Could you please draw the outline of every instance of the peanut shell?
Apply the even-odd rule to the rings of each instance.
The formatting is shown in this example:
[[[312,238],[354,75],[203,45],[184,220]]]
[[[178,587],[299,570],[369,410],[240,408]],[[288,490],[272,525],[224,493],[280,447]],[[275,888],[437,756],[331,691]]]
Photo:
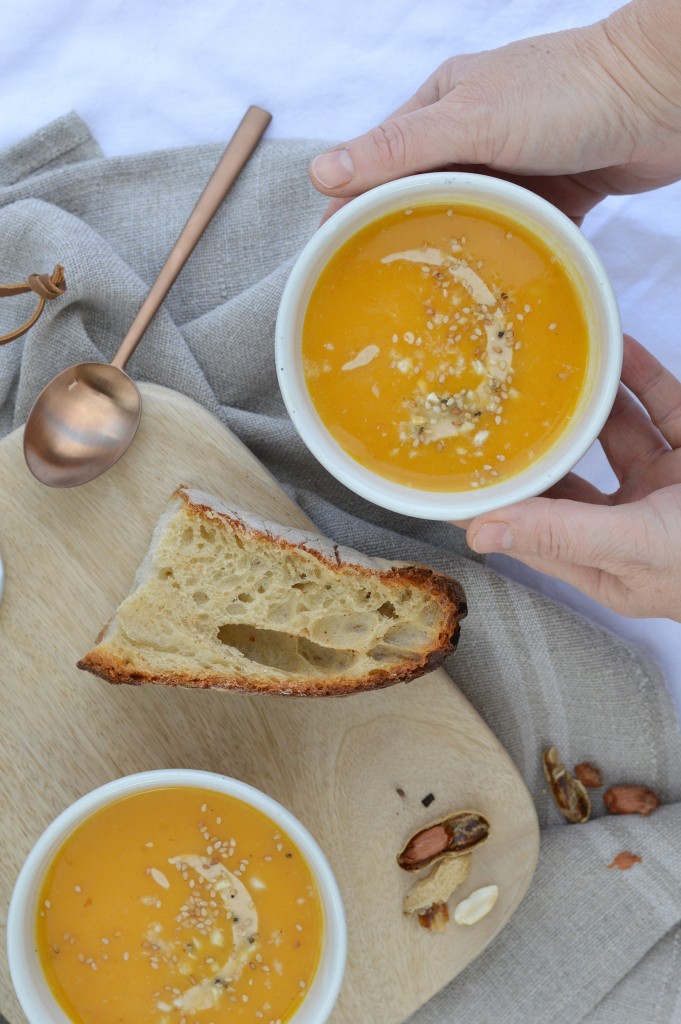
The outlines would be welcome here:
[[[471,854],[462,856],[448,855],[438,862],[429,875],[422,879],[418,880],[406,894],[403,901],[403,910],[405,914],[422,913],[438,903],[446,903],[458,886],[464,882],[469,872],[471,860]]]
[[[561,759],[556,748],[552,746],[544,751],[542,757],[544,770],[555,803],[559,810],[570,823],[583,823],[589,820],[591,813],[591,802],[584,785],[570,774]]]
[[[459,856],[467,853],[488,839],[490,832],[490,825],[487,819],[477,811],[463,810],[449,815],[414,834],[409,840],[397,859],[399,866],[408,871],[415,871],[427,867],[447,854]]]

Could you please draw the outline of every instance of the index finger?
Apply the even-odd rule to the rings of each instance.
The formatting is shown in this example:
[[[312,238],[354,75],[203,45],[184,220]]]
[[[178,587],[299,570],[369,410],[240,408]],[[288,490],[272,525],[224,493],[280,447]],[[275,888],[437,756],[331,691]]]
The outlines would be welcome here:
[[[414,111],[437,102],[455,87],[457,78],[466,68],[470,63],[478,57],[478,52],[468,54],[461,54],[445,61],[430,75],[410,98],[393,112],[389,117],[394,118]]]

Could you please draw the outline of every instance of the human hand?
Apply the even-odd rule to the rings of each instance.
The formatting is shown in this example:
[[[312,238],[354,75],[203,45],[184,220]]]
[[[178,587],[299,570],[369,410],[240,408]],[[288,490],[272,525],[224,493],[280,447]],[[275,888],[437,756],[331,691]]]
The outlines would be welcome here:
[[[681,81],[678,75],[678,54],[681,43],[681,7],[673,0],[635,0],[603,21],[591,26],[527,39],[487,52],[457,56],[445,62],[403,107],[370,132],[317,157],[311,164],[310,175],[317,189],[334,198],[327,211],[326,218],[348,199],[388,180],[433,169],[475,169],[519,182],[543,196],[578,222],[607,194],[640,192],[681,178]]]
[[[681,383],[637,342],[626,335],[621,389],[599,439],[621,486],[608,497],[575,474],[570,474],[543,497],[530,499],[502,510],[477,517],[468,526],[467,541],[479,553],[502,552],[542,572],[568,582],[615,611],[631,617],[661,616],[681,621]]]

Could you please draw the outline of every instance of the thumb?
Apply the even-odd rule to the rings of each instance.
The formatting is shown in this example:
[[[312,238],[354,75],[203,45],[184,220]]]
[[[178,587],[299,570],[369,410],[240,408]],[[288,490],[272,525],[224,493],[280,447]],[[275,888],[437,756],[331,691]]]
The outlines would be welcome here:
[[[474,144],[475,121],[465,117],[457,117],[457,112],[451,101],[441,100],[423,108],[391,117],[367,133],[316,157],[310,165],[310,177],[316,188],[325,194],[341,197],[355,196],[379,184],[411,174],[431,170],[454,163],[479,163]]]
[[[501,552],[524,561],[542,562],[547,566],[544,570],[560,576],[560,566],[586,566],[615,574],[632,560],[630,508],[585,504],[577,501],[535,498],[498,511],[475,518],[468,527],[467,540],[470,547],[478,553]]]

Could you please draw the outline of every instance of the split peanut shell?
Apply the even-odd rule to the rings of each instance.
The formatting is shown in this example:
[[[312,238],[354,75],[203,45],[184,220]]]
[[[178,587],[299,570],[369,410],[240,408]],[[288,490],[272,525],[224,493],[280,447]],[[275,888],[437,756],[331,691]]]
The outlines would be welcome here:
[[[591,802],[584,785],[570,774],[561,759],[555,747],[545,749],[542,756],[544,770],[555,803],[559,810],[570,823],[583,823],[589,820],[591,813]]]
[[[455,890],[464,882],[468,875],[471,861],[471,855],[457,856],[451,854],[446,856],[436,864],[428,876],[417,881],[407,893],[403,901],[403,910],[405,914],[423,913],[438,903],[446,903]]]
[[[459,857],[468,853],[488,839],[490,832],[490,825],[487,819],[477,811],[463,810],[449,815],[416,833],[408,842],[397,858],[399,866],[408,871],[417,871],[429,866],[449,853]]]

